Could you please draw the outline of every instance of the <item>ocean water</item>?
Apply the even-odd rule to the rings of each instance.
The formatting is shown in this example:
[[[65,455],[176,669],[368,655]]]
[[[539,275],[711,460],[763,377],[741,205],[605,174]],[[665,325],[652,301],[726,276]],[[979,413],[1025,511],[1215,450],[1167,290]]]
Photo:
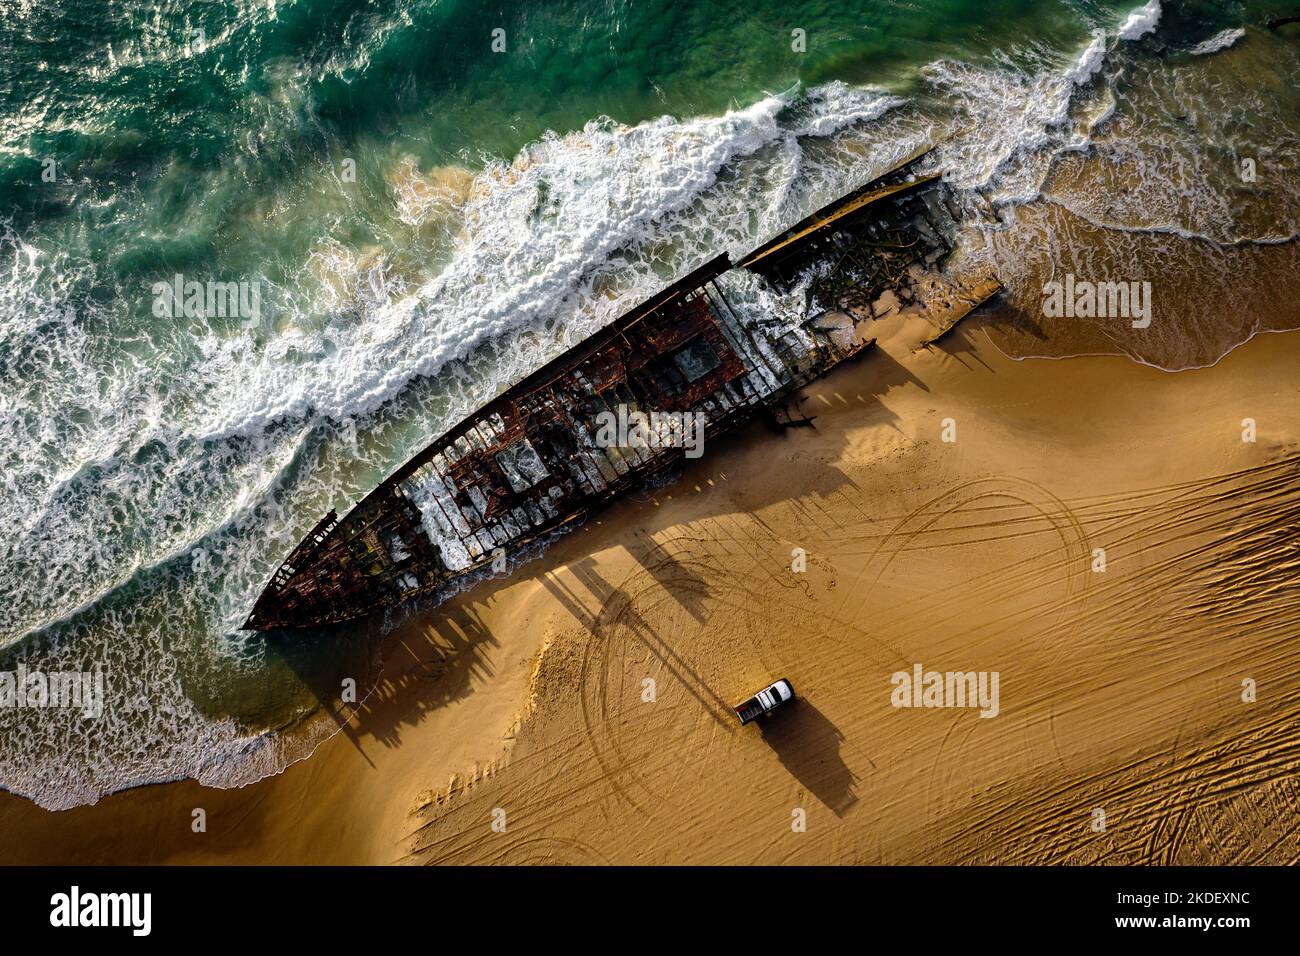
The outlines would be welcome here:
[[[1170,370],[1208,364],[1260,330],[1300,327],[1296,238],[1300,216],[1300,35],[1262,28],[1270,3],[771,1],[761,0],[476,3],[465,0],[217,0],[207,3],[4,0],[0,48],[0,670],[103,671],[107,706],[97,721],[66,710],[0,707],[0,786],[59,809],[132,785],[189,777],[221,787],[245,784],[301,758],[338,725],[330,717],[343,676],[367,689],[386,618],[335,633],[269,638],[237,629],[283,554],[332,506],[341,511],[461,415],[676,276],[723,249],[738,253],[926,144],[971,213],[956,265],[994,268],[1009,286],[1008,309],[984,331],[1013,357],[1117,352]],[[1142,336],[1103,322],[1048,323],[1038,312],[1043,282],[1065,273],[1152,281],[1161,318]],[[251,283],[262,295],[255,316],[159,316],[156,284],[183,280]]]

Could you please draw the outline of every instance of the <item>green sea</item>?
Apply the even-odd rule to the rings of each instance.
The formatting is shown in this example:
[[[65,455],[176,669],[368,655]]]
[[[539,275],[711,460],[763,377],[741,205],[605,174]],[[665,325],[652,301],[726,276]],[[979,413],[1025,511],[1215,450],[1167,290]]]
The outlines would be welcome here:
[[[553,0],[489,4],[465,0],[0,1],[0,670],[103,671],[105,714],[0,706],[0,786],[61,809],[131,785],[191,777],[219,787],[245,784],[305,756],[339,725],[330,716],[342,678],[353,676],[367,693],[392,615],[330,633],[263,636],[238,630],[255,596],[287,552],[331,506],[341,511],[466,412],[709,256],[747,249],[925,145],[971,215],[957,261],[996,268],[1024,317],[986,331],[1017,358],[1115,351],[1169,370],[1206,364],[1263,329],[1300,327],[1294,246],[1300,218],[1300,27],[1264,28],[1279,3],[1067,0],[785,0]],[[1044,330],[1031,317],[1044,276],[1057,270],[1117,272],[1166,284],[1168,320],[1143,339],[1116,340],[1104,327]],[[160,307],[160,298],[190,282],[232,284],[247,293],[231,314]],[[737,287],[745,308],[785,307]],[[1243,292],[1230,308],[1212,307],[1229,287]]]

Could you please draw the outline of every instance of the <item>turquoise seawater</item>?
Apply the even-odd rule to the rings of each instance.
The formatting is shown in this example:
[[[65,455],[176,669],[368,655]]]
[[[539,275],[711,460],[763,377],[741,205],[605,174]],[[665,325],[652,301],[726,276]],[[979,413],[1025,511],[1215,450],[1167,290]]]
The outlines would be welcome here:
[[[54,806],[75,805],[124,786],[189,776],[218,785],[242,784],[304,755],[333,724],[313,720],[346,675],[366,676],[388,620],[333,634],[270,639],[237,631],[255,596],[291,545],[331,506],[343,510],[459,416],[676,275],[723,249],[739,252],[923,145],[942,144],[937,160],[963,198],[1001,209],[1001,222],[1044,199],[1106,229],[1223,245],[1285,245],[1298,231],[1295,192],[1238,189],[1241,156],[1294,178],[1300,146],[1295,35],[1261,29],[1273,4],[1064,0],[477,2],[469,0],[213,0],[203,3],[4,0],[0,42],[0,669],[104,670],[109,693],[104,717],[0,708],[0,785]],[[160,315],[157,284],[184,281],[246,283],[260,294],[256,315]],[[1045,234],[1014,241],[988,233],[971,246],[1006,272],[1044,252]],[[1103,208],[1078,159],[1103,158],[1127,186]],[[1162,343],[1175,367],[1185,342]]]

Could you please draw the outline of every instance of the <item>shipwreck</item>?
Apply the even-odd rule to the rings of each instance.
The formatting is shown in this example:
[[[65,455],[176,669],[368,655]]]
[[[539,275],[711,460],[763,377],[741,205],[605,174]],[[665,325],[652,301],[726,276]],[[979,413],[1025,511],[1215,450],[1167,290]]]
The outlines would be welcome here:
[[[687,420],[708,438],[733,429],[759,414],[772,414],[797,390],[873,343],[870,327],[882,299],[914,304],[941,278],[949,294],[941,330],[994,296],[1001,286],[993,276],[957,286],[942,275],[959,214],[940,175],[920,172],[927,154],[922,152],[813,214],[734,263],[726,253],[700,266],[498,395],[401,466],[341,519],[332,510],[293,548],[257,600],[243,628],[258,631],[340,623],[439,590],[546,535],[579,522],[613,499],[674,467],[690,450],[689,444],[642,428],[616,442],[598,439],[610,415],[658,423]],[[749,270],[783,294],[805,287],[805,309],[797,322],[742,318],[716,280],[731,269]]]

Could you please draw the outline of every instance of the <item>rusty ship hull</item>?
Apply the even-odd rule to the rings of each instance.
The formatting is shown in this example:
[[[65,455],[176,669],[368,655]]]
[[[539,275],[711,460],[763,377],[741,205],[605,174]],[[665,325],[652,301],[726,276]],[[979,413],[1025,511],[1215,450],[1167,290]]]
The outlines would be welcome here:
[[[940,269],[949,251],[956,214],[941,178],[916,172],[924,153],[890,170],[785,231],[734,264],[725,253],[704,264],[488,402],[403,465],[340,519],[333,510],[290,553],[257,600],[244,628],[258,631],[342,623],[438,590],[560,528],[579,522],[608,502],[673,467],[686,453],[680,444],[640,440],[617,446],[597,440],[600,424],[619,412],[674,413],[702,423],[705,442],[780,404],[794,392],[872,343],[864,328],[872,320],[872,303],[888,290],[902,301],[914,298],[916,283]],[[782,293],[807,280],[807,308],[798,324],[746,320],[732,308],[717,279],[732,268],[747,269]],[[1001,287],[989,278],[959,297],[961,314],[980,305]]]

